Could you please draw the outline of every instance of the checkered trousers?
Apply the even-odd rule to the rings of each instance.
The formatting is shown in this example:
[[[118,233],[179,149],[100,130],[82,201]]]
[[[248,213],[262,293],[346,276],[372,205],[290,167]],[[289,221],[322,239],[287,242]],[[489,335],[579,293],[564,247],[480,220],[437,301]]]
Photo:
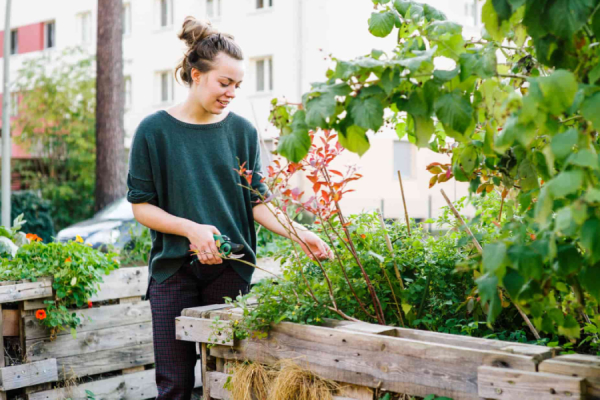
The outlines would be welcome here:
[[[152,277],[148,290],[152,313],[153,338],[158,395],[157,400],[187,400],[191,399],[195,378],[194,372],[197,356],[195,343],[176,340],[175,323],[175,318],[181,315],[182,309],[213,304],[224,304],[223,297],[234,298],[241,293],[246,294],[249,289],[249,285],[226,261],[218,265],[203,265],[197,261],[191,262],[187,260],[175,274],[159,285]]]

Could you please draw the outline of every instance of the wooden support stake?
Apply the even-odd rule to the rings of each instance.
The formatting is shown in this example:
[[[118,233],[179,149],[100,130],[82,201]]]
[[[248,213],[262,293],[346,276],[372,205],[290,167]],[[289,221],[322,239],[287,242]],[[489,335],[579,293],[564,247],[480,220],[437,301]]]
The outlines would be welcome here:
[[[409,236],[411,235],[410,226],[409,216],[407,210],[406,202],[404,193],[403,189],[403,185],[400,170],[397,171],[400,185],[401,192],[403,203],[405,214],[406,223]]]
[[[470,229],[453,205],[445,193],[443,189],[440,190],[448,205],[451,210],[456,217],[459,221],[465,228],[468,234],[470,235],[475,246],[481,254],[483,252],[482,248]],[[539,340],[540,338],[539,334],[527,316],[520,307],[517,303],[511,300],[511,301],[518,311],[528,326],[530,330],[536,339]],[[508,294],[503,291],[503,295],[510,300]]]
[[[4,345],[3,326],[2,305],[1,303],[0,305],[0,368],[5,366],[5,360],[4,353],[5,355]]]
[[[206,365],[207,361],[207,343],[201,343],[201,360],[202,366],[201,370],[202,374],[203,394],[203,400],[211,400],[210,393],[209,383]]]
[[[378,213],[378,214],[380,221],[381,227],[384,233],[384,235],[388,249],[393,258],[395,254],[386,228],[382,213]],[[399,269],[395,260],[394,258],[393,261],[396,276],[402,289],[404,290],[405,289]]]

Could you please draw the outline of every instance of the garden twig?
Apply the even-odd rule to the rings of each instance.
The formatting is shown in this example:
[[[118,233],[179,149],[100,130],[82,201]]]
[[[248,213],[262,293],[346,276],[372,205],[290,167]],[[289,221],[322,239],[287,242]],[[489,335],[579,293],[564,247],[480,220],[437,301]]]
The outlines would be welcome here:
[[[407,211],[407,207],[404,193],[402,179],[400,170],[397,171],[398,175],[401,192],[403,203],[407,228],[408,233],[409,237],[411,235],[410,226],[409,216]]]
[[[383,230],[386,243],[388,249],[392,257],[393,265],[394,265],[395,273],[400,285],[403,290],[405,289],[401,275],[395,259],[395,254],[386,228],[382,213],[378,213],[379,218],[382,230]]]

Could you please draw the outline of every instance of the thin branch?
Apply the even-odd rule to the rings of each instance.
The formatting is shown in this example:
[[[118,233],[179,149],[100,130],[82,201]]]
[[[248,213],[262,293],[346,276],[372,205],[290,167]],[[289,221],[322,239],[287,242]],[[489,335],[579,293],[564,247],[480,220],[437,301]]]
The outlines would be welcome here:
[[[530,78],[530,77],[524,75],[514,74],[504,74],[498,73],[497,76],[498,77],[515,79],[519,79],[526,80]]]
[[[409,237],[411,234],[409,216],[407,210],[407,208],[405,196],[403,189],[403,183],[400,170],[397,171],[399,180],[400,187],[403,203],[407,228]]]
[[[395,254],[388,234],[382,214],[378,213],[379,218],[381,227],[384,234],[385,239],[387,247],[391,255],[395,271],[396,276],[399,282],[400,286],[403,290],[405,289],[401,275],[395,259]]]

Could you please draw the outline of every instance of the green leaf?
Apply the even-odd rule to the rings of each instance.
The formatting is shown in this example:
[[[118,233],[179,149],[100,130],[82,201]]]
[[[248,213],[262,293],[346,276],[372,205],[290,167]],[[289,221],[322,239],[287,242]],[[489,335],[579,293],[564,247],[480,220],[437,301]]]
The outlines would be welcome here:
[[[544,19],[551,33],[559,37],[566,39],[572,39],[573,35],[581,29],[585,25],[594,5],[593,1],[589,0],[556,0],[550,2]]]
[[[574,272],[578,271],[584,263],[582,257],[580,253],[575,246],[568,244],[570,245],[563,245],[559,246],[557,254],[557,262],[555,262],[554,269],[559,275],[565,277]]]
[[[521,190],[526,192],[535,189],[539,188],[538,175],[535,165],[525,158],[520,164],[518,170],[518,177],[520,181]]]
[[[473,53],[465,53],[461,54],[459,59],[460,69],[460,76],[461,82],[465,80],[472,75],[476,75],[483,79],[489,78],[496,75],[496,67],[497,61],[495,52],[492,48],[481,52]]]
[[[600,264],[596,264],[592,266],[585,266],[580,274],[580,281],[582,285],[586,290],[589,294],[595,298],[597,302],[600,302]]]
[[[458,91],[456,91],[443,95],[436,99],[434,107],[436,115],[443,124],[448,126],[459,133],[464,134],[471,124],[473,109],[468,98],[464,96]]]
[[[495,273],[497,269],[504,265],[505,257],[506,259],[507,250],[506,245],[502,242],[486,244],[483,250],[483,266],[485,271],[489,273]]]
[[[584,176],[582,170],[569,170],[571,171],[566,171],[559,174],[549,182],[547,183],[548,187],[552,194],[554,198],[560,198],[568,196],[570,194],[577,192],[581,187],[583,183]]]
[[[443,82],[445,82],[449,81],[453,79],[458,75],[460,70],[459,66],[452,70],[438,70],[436,69],[433,73],[434,78],[435,78]]]
[[[500,21],[507,20],[511,17],[512,13],[512,8],[508,0],[492,0],[492,3]]]
[[[338,136],[339,143],[345,148],[352,152],[357,153],[361,156],[370,148],[369,140],[366,134],[366,130],[361,127],[356,125],[352,125],[344,131]]]
[[[485,4],[482,9],[482,22],[484,23],[486,30],[491,37],[498,42],[503,42],[504,34],[501,28],[501,22],[499,17],[494,7],[492,0],[487,0]]]
[[[593,16],[592,21],[592,29],[596,38],[597,42],[600,38],[600,10],[596,8],[596,11]],[[595,82],[589,82],[593,84]]]
[[[552,196],[551,192],[547,186],[543,186],[541,190],[536,202],[535,207],[535,221],[544,226],[547,224],[548,217],[552,214],[554,200]]]
[[[299,162],[307,155],[311,145],[311,141],[310,136],[306,133],[298,132],[280,136],[277,152],[292,162]]]
[[[328,127],[326,119],[334,115],[336,111],[336,101],[334,93],[329,92],[316,97],[308,101],[306,107],[307,108],[306,115],[306,123],[311,126],[316,126],[324,128]]]
[[[587,120],[591,121],[595,129],[600,130],[600,92],[596,92],[593,96],[586,98],[582,105],[581,110],[583,115]]]
[[[569,163],[582,167],[590,168],[596,170],[598,170],[600,167],[598,160],[598,156],[588,149],[583,149],[578,152],[573,154],[569,158]]]
[[[573,147],[577,144],[578,140],[578,131],[572,128],[562,133],[558,134],[552,138],[551,147],[552,151],[557,159],[563,159],[573,152]]]
[[[600,189],[594,188],[590,188],[586,193],[584,197],[585,201],[589,202],[590,203],[600,203]]]
[[[502,308],[497,289],[498,283],[498,276],[487,273],[476,280],[477,282],[482,304],[489,302],[488,323],[490,323],[494,321],[500,313]]]
[[[376,133],[383,124],[384,109],[381,101],[376,98],[372,97],[363,98],[359,97],[354,97],[351,102],[349,108],[353,119],[356,124],[366,129],[371,129]]]
[[[477,149],[473,146],[465,146],[461,151],[459,155],[459,163],[462,168],[467,175],[471,174],[475,168],[477,160]]]
[[[586,221],[581,228],[580,234],[581,236],[581,243],[586,250],[586,255],[591,258],[592,262],[600,261],[600,219],[594,218]]]
[[[416,144],[418,148],[427,147],[427,146],[432,135],[435,131],[434,123],[432,117],[413,116],[415,126]]]
[[[437,9],[427,4],[423,4],[424,12],[426,18],[430,21],[445,21],[447,18],[445,14]]]
[[[370,18],[368,22],[369,24],[369,29],[370,33],[377,37],[385,37],[389,35],[393,29],[395,25],[396,15],[390,11],[379,13],[372,13]]]
[[[76,339],[77,337],[77,332],[75,328],[71,327],[70,330],[71,336],[72,334],[73,339]]]
[[[431,63],[433,57],[437,50],[437,46],[435,46],[431,49],[422,51],[418,50],[413,50],[412,53],[416,56],[411,58],[405,58],[400,60],[394,61],[398,64],[408,68],[413,73],[419,70],[419,69],[424,62]]]
[[[565,318],[564,324],[558,328],[560,335],[566,336],[570,338],[580,338],[580,327],[578,323],[572,315],[568,314]]]
[[[520,291],[525,283],[525,279],[516,271],[512,269],[509,269],[503,279],[504,286],[508,292],[511,297],[516,300],[518,297]]]
[[[572,72],[564,70],[558,70],[548,76],[536,79],[540,89],[544,97],[544,102],[548,107],[550,112],[555,115],[559,115],[566,110],[573,104],[578,88],[577,80]]]

